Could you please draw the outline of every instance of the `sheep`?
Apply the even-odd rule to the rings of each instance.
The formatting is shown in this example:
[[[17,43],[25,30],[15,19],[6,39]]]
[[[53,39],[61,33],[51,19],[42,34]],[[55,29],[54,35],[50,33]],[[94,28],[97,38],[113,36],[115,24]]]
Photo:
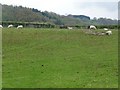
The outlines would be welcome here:
[[[96,27],[94,25],[90,25],[89,29],[93,29],[96,30]]]
[[[98,34],[96,35],[103,36],[107,34],[104,32],[98,32]]]
[[[74,29],[72,27],[68,27],[69,30]]]
[[[112,31],[108,30],[110,31],[106,31],[106,35],[111,35],[112,33]]]
[[[1,26],[0,24],[0,28],[3,28],[2,24]]]
[[[17,29],[22,28],[23,28],[23,25],[19,25],[18,24]]]
[[[7,26],[9,27],[7,28],[12,28],[14,26],[11,24]]]
[[[104,28],[105,31],[109,30],[107,29],[109,28]]]

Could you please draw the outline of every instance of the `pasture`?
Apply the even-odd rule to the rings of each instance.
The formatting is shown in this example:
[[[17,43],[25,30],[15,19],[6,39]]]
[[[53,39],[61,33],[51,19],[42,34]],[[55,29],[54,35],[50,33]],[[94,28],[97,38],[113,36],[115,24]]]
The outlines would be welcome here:
[[[78,30],[56,29],[41,29],[25,28],[17,30],[16,28],[3,28],[2,33],[3,38],[2,42],[3,48],[3,52],[2,69],[3,67],[2,78],[3,88],[117,88],[118,86],[118,30],[112,30],[113,34],[109,36],[105,35],[106,36],[98,36],[85,34],[83,31],[85,30]]]

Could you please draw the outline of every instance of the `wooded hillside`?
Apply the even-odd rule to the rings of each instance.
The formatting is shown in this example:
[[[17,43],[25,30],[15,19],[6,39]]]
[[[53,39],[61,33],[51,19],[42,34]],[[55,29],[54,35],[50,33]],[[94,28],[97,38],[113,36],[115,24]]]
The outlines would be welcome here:
[[[7,21],[22,22],[32,22],[47,23],[58,25],[67,25],[72,26],[79,25],[77,26],[82,25],[88,25],[92,24],[99,25],[117,25],[118,21],[116,20],[109,19],[105,18],[100,18],[96,19],[98,18],[90,19],[90,17],[89,16],[81,15],[68,15],[66,16],[57,14],[53,12],[43,11],[41,11],[37,9],[25,7],[19,6],[6,5],[2,5],[2,21]]]

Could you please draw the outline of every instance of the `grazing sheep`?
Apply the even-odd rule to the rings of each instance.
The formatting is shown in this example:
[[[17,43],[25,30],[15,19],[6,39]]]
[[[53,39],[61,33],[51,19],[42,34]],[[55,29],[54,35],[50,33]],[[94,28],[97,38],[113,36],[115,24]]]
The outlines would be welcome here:
[[[2,24],[1,26],[0,24],[0,28],[3,28]]]
[[[18,24],[17,29],[22,28],[23,28],[23,25],[19,25]]]
[[[105,31],[109,30],[107,29],[109,28],[104,28]]]
[[[96,35],[103,36],[107,34],[103,32],[100,32]]]
[[[112,33],[112,31],[108,30],[110,31],[106,31],[106,35],[111,35]]]
[[[68,27],[69,30],[74,29],[72,27]]]
[[[14,26],[11,24],[7,26],[9,27],[7,28],[12,28]]]
[[[89,29],[93,29],[96,30],[96,27],[94,25],[90,25]]]

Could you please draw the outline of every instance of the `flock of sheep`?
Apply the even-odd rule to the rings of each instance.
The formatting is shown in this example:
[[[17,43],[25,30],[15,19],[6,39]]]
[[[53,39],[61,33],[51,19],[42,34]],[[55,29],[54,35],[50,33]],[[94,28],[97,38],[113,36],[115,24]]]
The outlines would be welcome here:
[[[89,28],[89,32],[87,32],[88,34],[99,35],[111,35],[112,33],[112,31],[110,30],[107,29],[109,28],[104,28],[104,31],[106,32],[93,32],[92,29],[94,30],[98,29],[93,25],[90,25]],[[19,25],[18,24],[17,29],[22,28],[23,28],[23,25]],[[11,24],[7,26],[9,27],[7,28],[12,28],[14,26]],[[68,27],[68,29],[74,29],[72,27]],[[1,26],[0,24],[0,28],[3,28],[2,24]]]
[[[96,30],[97,29],[94,25],[90,25],[89,28],[91,32],[90,34],[97,35],[112,35],[112,31],[107,28],[103,28],[103,30],[106,32],[95,32],[91,31],[92,29]]]
[[[23,28],[23,25],[19,25],[18,24],[17,29],[22,28]],[[12,28],[14,26],[11,24],[7,26],[9,27],[7,28]],[[0,24],[0,28],[3,28],[2,24],[1,26]]]

